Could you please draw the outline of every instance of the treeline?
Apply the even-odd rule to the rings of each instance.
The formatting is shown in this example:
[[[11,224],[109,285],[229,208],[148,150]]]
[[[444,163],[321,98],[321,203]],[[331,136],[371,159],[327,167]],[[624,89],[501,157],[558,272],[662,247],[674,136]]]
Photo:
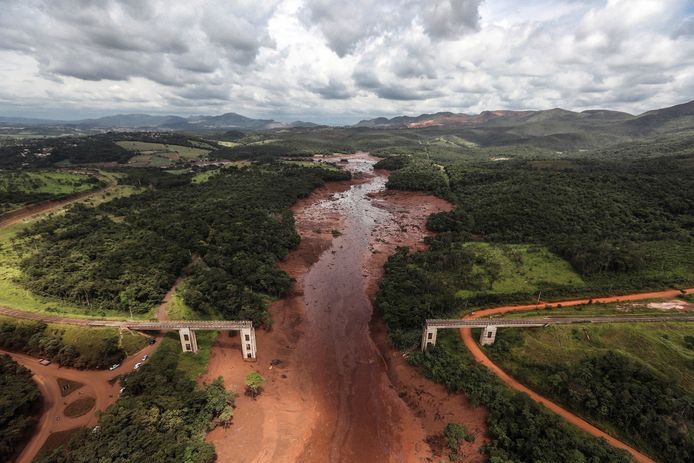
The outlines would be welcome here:
[[[388,188],[400,190],[425,191],[429,191],[442,197],[446,197],[449,190],[447,177],[442,166],[439,166],[430,161],[416,158],[406,158],[407,162],[400,161],[397,157],[390,165],[394,164],[397,169],[392,171],[387,183]]]
[[[48,454],[37,458],[38,463],[91,463],[95,461],[167,463],[177,461],[191,463],[210,463],[216,460],[216,453],[213,445],[205,441],[205,434],[219,425],[228,425],[233,415],[234,395],[225,391],[221,378],[208,385],[201,386],[178,369],[179,349],[177,343],[171,340],[165,340],[149,361],[125,380],[125,389],[118,401],[100,416],[98,426],[92,429],[83,428],[71,437],[69,441]]]
[[[110,132],[108,133],[79,137],[77,136],[34,139],[7,146],[0,146],[0,169],[37,168],[50,167],[58,163],[81,164],[112,162],[125,164],[138,153],[129,151],[116,144],[117,141],[137,141],[179,145],[191,147],[206,147],[213,148],[217,145],[198,138],[176,133],[124,132]]]
[[[617,352],[608,352],[587,357],[570,364],[550,364],[521,360],[516,372],[517,377],[526,384],[551,397],[587,418],[600,423],[606,423],[627,440],[662,461],[689,462],[694,458],[694,438],[692,434],[694,423],[694,397],[675,383],[633,359]],[[498,360],[508,357],[510,349],[520,343],[522,338],[505,333],[490,349],[491,356]],[[544,378],[540,383],[531,378]]]
[[[484,448],[491,462],[554,462],[581,463],[585,462],[600,463],[631,462],[631,458],[626,452],[613,448],[602,440],[592,437],[568,424],[561,418],[534,402],[526,395],[510,390],[485,368],[476,363],[454,335],[442,338],[436,347],[430,348],[423,354],[416,352],[410,360],[422,369],[426,376],[444,385],[452,392],[464,392],[473,403],[483,405],[488,411],[487,424],[490,441]]]
[[[290,279],[274,264],[299,243],[289,207],[299,198],[307,195],[326,180],[349,178],[349,172],[276,164],[240,169],[225,169],[207,182],[153,190],[134,196],[114,200],[95,209],[82,206],[71,207],[65,214],[39,222],[22,234],[24,250],[31,255],[22,261],[23,284],[35,293],[56,296],[96,310],[111,309],[144,313],[160,302],[181,272],[196,255],[200,257],[186,283],[183,293],[185,302],[203,314],[219,314],[231,319],[243,316],[260,324],[269,322],[265,310],[265,296],[283,296],[290,287]]]
[[[124,350],[119,346],[117,336],[108,337],[94,349],[87,351],[81,351],[77,346],[65,342],[63,337],[64,333],[59,328],[51,327],[42,322],[24,321],[20,322],[0,321],[0,347],[10,351],[19,352],[50,360],[64,366],[82,369],[104,369],[114,364],[120,363],[126,356]]]
[[[525,243],[542,244],[568,261],[587,282],[586,290],[600,292],[637,290],[692,284],[692,272],[672,272],[667,269],[686,266],[694,239],[694,171],[690,156],[679,155],[667,157],[620,160],[573,159],[549,160],[525,160],[479,163],[458,163],[446,166],[449,185],[431,183],[433,170],[422,171],[422,162],[406,157],[386,158],[378,164],[394,170],[387,186],[391,188],[427,190],[453,201],[457,207],[453,212],[432,215],[427,223],[431,230],[444,233],[434,241],[460,242],[479,240],[500,243]],[[681,251],[666,262],[652,247],[656,242]]]
[[[31,371],[17,363],[8,355],[0,354],[0,431],[0,461],[7,462],[12,461],[22,449],[29,438],[38,421],[42,401],[40,392],[33,380]]]

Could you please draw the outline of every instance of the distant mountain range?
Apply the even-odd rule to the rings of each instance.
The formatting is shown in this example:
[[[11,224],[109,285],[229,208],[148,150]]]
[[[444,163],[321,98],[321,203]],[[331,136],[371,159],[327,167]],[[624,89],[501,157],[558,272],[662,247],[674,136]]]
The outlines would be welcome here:
[[[89,130],[97,129],[110,130],[174,130],[207,131],[235,129],[246,130],[265,130],[300,127],[315,127],[319,124],[301,121],[286,123],[268,119],[255,119],[246,117],[236,113],[227,113],[222,115],[210,116],[200,116],[182,117],[173,115],[161,116],[145,114],[125,114],[73,121],[67,121],[0,116],[0,123],[15,126],[40,127],[62,127],[70,129]]]
[[[382,117],[360,121],[354,126],[358,127],[381,128],[416,128],[457,126],[462,127],[497,127],[527,125],[554,125],[570,123],[576,125],[593,125],[597,123],[622,123],[635,127],[647,127],[661,124],[679,118],[690,118],[694,116],[694,101],[667,108],[652,111],[636,116],[623,112],[604,110],[590,110],[579,112],[575,112],[557,108],[548,110],[530,111],[512,111],[508,110],[488,111],[473,115],[459,113],[443,112],[432,114],[424,114],[412,117],[406,116],[398,116],[390,119]]]
[[[591,110],[576,112],[557,108],[548,110],[530,111],[512,111],[508,110],[488,111],[472,115],[459,113],[443,112],[413,116],[382,117],[360,121],[353,127],[381,129],[404,129],[449,128],[462,130],[475,129],[507,134],[513,128],[513,136],[538,136],[574,134],[586,130],[609,137],[612,130],[624,135],[639,134],[643,132],[678,130],[685,128],[694,128],[694,101],[670,107],[647,112],[637,116],[622,112],[606,110]],[[210,116],[206,115],[183,117],[173,115],[161,116],[142,114],[126,114],[74,121],[64,121],[11,117],[0,117],[0,124],[30,127],[58,127],[77,130],[162,130],[204,132],[226,130],[265,130],[301,127],[308,128],[320,126],[314,123],[299,121],[288,123],[279,122],[271,119],[252,119],[233,112],[220,115]]]

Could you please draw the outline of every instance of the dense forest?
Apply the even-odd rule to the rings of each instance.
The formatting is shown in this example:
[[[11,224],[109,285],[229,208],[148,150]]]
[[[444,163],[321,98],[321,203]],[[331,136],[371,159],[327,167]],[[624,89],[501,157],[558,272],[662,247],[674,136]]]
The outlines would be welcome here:
[[[450,200],[457,206],[452,212],[435,214],[428,219],[428,228],[440,233],[429,240],[429,250],[416,254],[402,247],[388,260],[375,305],[388,327],[392,341],[400,349],[413,350],[418,343],[425,318],[449,318],[478,307],[534,301],[540,295],[545,299],[691,286],[694,282],[694,166],[690,153],[670,156],[607,160],[603,158],[548,160],[510,160],[446,164],[447,189],[431,188],[429,179],[439,171],[436,165],[421,162],[400,156],[381,161],[379,166],[394,170],[390,177],[407,170],[402,183],[390,182],[389,188],[429,190]],[[692,398],[666,380],[623,356],[607,355],[587,359],[573,368],[547,365],[543,373],[549,380],[538,387],[576,411],[620,430],[638,447],[666,461],[691,461]],[[526,397],[507,390],[485,369],[475,364],[453,334],[424,354],[414,353],[411,360],[429,376],[454,391],[462,391],[489,409],[489,431],[493,440],[488,450],[493,461],[619,461],[620,456],[604,454],[604,447],[567,426]],[[540,274],[539,282],[527,283]]]
[[[0,347],[6,350],[25,353],[37,357],[48,359],[63,366],[85,369],[104,369],[114,364],[120,363],[125,357],[126,353],[118,344],[117,336],[106,336],[98,342],[96,348],[82,349],[64,340],[64,332],[58,328],[50,327],[43,322],[25,321],[16,322],[9,320],[0,320]]]
[[[326,180],[349,178],[349,173],[336,170],[277,163],[246,168],[225,169],[205,182],[168,185],[134,196],[117,199],[92,209],[78,204],[64,214],[43,220],[24,232],[19,242],[28,256],[22,261],[23,284],[35,293],[56,296],[95,310],[112,309],[142,314],[158,304],[184,268],[195,260],[183,292],[184,301],[192,308],[205,315],[220,315],[229,319],[241,318],[253,320],[257,324],[270,324],[265,309],[265,298],[283,296],[292,284],[289,277],[274,264],[299,242],[289,207],[299,198],[305,196]]]
[[[0,171],[0,214],[27,204],[53,199],[103,186],[104,182],[95,176],[78,173],[49,170],[42,171]]]
[[[0,461],[6,462],[12,460],[21,449],[30,436],[37,423],[37,418],[41,405],[41,395],[32,378],[32,373],[27,369],[13,361],[8,355],[0,354],[0,431]]]
[[[694,165],[690,154],[663,157],[608,161],[597,159],[530,160],[478,163],[457,163],[445,166],[448,189],[431,185],[430,179],[439,173],[438,166],[405,157],[386,159],[379,163],[385,168],[395,169],[388,184],[389,188],[429,190],[454,202],[457,207],[453,212],[436,214],[429,218],[427,227],[442,234],[433,239],[435,252],[459,251],[461,243],[476,241],[503,244],[535,244],[545,246],[569,263],[587,284],[580,288],[546,286],[538,289],[548,298],[683,286],[694,283],[693,249],[694,237]],[[488,303],[523,302],[520,294],[502,296],[489,293]],[[485,304],[485,300],[473,300],[469,304]]]
[[[624,451],[618,450],[601,440],[588,435],[568,424],[564,420],[533,401],[527,396],[508,389],[493,374],[473,360],[455,333],[445,333],[436,347],[428,349],[426,353],[413,353],[411,362],[420,367],[426,376],[444,385],[452,392],[463,392],[475,403],[485,406],[489,412],[487,419],[488,433],[491,440],[484,450],[489,456],[489,461],[496,463],[519,462],[554,462],[579,463],[588,462],[601,463],[630,462],[631,458]]]
[[[671,379],[640,362],[619,352],[609,351],[581,359],[572,364],[520,361],[520,365],[514,368],[514,373],[519,379],[542,393],[559,401],[592,421],[605,423],[619,435],[661,460],[682,463],[691,461],[694,457],[694,439],[691,434],[694,427],[694,395],[686,391]],[[498,362],[509,357],[509,350],[520,342],[521,337],[512,331],[502,333],[499,339],[490,349],[491,356]],[[545,378],[542,382],[530,378]]]
[[[44,168],[56,165],[68,164],[72,165],[111,162],[125,164],[137,154],[118,145],[117,141],[135,141],[195,147],[204,146],[214,147],[204,140],[199,138],[177,133],[135,132],[110,132],[102,134],[83,136],[41,138],[18,141],[4,146],[0,146],[0,169],[37,168]]]
[[[125,378],[125,389],[120,399],[100,416],[98,427],[91,429],[83,429],[74,434],[68,442],[52,452],[37,459],[39,463],[91,463],[97,461],[106,461],[114,463],[139,462],[164,463],[176,462],[197,463],[212,463],[216,458],[214,446],[204,440],[205,433],[217,426],[228,424],[233,416],[234,396],[225,391],[221,378],[207,385],[200,386],[186,374],[178,370],[179,347],[176,341],[168,338],[145,365]]]

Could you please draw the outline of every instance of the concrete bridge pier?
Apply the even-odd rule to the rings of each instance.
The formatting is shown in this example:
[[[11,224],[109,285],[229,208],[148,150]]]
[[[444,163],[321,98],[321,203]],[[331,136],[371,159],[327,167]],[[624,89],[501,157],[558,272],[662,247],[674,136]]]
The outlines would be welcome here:
[[[424,353],[429,345],[435,346],[437,337],[437,328],[429,325],[425,323],[423,330],[422,338],[421,343],[421,349]]]
[[[255,331],[252,325],[248,327],[241,328],[240,333],[242,349],[243,358],[247,361],[256,361],[256,344]]]
[[[180,328],[179,333],[182,349],[185,352],[198,353],[198,347],[195,332],[189,328]]]
[[[497,326],[487,325],[482,331],[480,337],[480,345],[484,346],[487,345],[491,345],[494,343],[497,330]]]

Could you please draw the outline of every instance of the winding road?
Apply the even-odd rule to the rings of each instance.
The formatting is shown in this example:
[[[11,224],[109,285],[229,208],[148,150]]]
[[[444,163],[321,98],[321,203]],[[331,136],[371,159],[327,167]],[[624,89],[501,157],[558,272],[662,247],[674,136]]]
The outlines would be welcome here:
[[[31,463],[52,433],[70,430],[80,427],[97,425],[96,411],[104,411],[117,400],[119,395],[120,383],[114,380],[120,375],[130,373],[136,363],[140,361],[145,354],[151,355],[160,343],[162,338],[158,338],[155,344],[149,345],[124,360],[120,367],[112,371],[102,370],[79,370],[71,368],[61,367],[56,364],[42,365],[37,358],[23,354],[0,350],[0,354],[6,354],[31,371],[41,393],[43,400],[42,414],[32,437],[17,458],[16,463]],[[66,417],[64,413],[65,406],[81,396],[90,396],[96,399],[95,405],[91,411],[82,416],[74,418]],[[60,378],[78,382],[84,385],[76,392],[66,397],[62,396],[57,380]]]
[[[652,459],[623,442],[613,437],[562,407],[528,388],[507,374],[486,355],[474,339],[470,328],[461,328],[460,332],[465,345],[469,349],[476,361],[487,367],[506,384],[517,391],[525,393],[533,400],[561,416],[570,423],[596,437],[605,439],[608,443],[615,447],[626,450],[639,463],[655,463]],[[540,305],[536,304],[498,307],[476,311],[464,317],[465,320],[469,320],[512,312],[538,310],[549,306],[553,308],[560,307],[584,305],[590,303],[609,303],[661,298],[672,298],[682,294],[694,294],[694,287],[686,290],[669,290],[657,292],[639,293],[621,296],[595,298],[591,299],[582,299],[554,302]]]

